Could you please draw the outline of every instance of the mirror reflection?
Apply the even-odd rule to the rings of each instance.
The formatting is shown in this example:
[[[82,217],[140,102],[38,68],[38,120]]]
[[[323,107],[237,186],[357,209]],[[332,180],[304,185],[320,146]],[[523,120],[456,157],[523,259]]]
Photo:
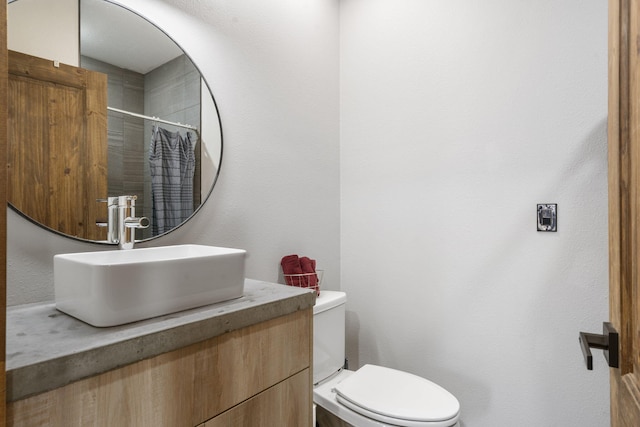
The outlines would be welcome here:
[[[137,231],[136,239],[149,239],[170,231],[191,217],[208,196],[217,178],[222,149],[221,132],[216,107],[207,85],[190,59],[165,33],[134,12],[107,0],[57,0],[54,9],[48,0],[15,0],[8,7],[9,49],[29,54],[23,57],[14,53],[10,58],[10,88],[10,119],[9,202],[21,213],[42,225],[68,236],[97,241],[106,241],[106,230],[97,226],[106,222],[107,206],[95,200],[124,195],[136,195],[136,216],[150,218],[151,227]],[[58,93],[50,89],[61,87],[60,78],[51,76],[61,71],[74,74],[83,74],[83,83],[65,83],[72,88]],[[61,39],[73,51],[73,32],[80,35],[79,50],[72,55],[58,43]],[[41,26],[35,34],[24,27],[47,23],[50,28],[44,31]],[[30,81],[42,67],[46,74],[37,83]],[[106,80],[106,89],[87,84],[102,79]],[[46,103],[42,91],[33,90],[33,86],[46,88]],[[66,19],[69,25],[61,29],[61,19]],[[51,13],[62,15],[59,20],[52,19]],[[36,40],[40,34],[48,34],[41,40]],[[40,58],[46,65],[35,65]],[[60,127],[72,131],[61,132]]]

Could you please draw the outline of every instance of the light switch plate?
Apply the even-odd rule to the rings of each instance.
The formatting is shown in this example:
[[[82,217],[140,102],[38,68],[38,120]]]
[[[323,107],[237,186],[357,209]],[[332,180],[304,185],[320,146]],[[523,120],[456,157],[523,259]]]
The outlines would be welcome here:
[[[557,232],[557,204],[537,204],[537,231],[553,232]]]

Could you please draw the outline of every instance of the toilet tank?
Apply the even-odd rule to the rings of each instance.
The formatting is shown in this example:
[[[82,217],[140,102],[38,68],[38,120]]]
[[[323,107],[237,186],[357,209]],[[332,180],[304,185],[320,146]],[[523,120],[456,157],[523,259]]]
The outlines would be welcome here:
[[[313,369],[313,383],[316,384],[332,375],[343,367],[345,359],[345,314],[346,294],[342,292],[321,290],[320,296],[317,297],[313,311],[314,315],[313,322],[314,331],[313,336],[314,340]]]

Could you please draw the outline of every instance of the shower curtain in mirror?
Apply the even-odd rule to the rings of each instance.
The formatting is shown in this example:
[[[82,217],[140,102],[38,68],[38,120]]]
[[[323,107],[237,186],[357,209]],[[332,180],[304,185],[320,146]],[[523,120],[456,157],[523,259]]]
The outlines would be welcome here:
[[[153,125],[149,159],[150,163],[153,208],[152,221],[152,234],[157,235],[169,231],[182,223],[193,213],[193,183],[195,164],[195,157],[194,150],[196,142],[191,131],[184,135]]]

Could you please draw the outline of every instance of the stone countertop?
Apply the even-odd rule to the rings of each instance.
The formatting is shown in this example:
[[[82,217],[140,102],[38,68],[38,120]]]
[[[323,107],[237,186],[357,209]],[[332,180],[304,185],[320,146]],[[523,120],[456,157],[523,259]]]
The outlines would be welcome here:
[[[56,310],[54,302],[7,307],[6,355],[7,401],[13,401],[59,387],[81,379],[183,347],[238,329],[311,307],[315,301],[315,292],[305,289],[246,279],[243,297],[232,300],[120,326],[105,328],[96,328]]]

